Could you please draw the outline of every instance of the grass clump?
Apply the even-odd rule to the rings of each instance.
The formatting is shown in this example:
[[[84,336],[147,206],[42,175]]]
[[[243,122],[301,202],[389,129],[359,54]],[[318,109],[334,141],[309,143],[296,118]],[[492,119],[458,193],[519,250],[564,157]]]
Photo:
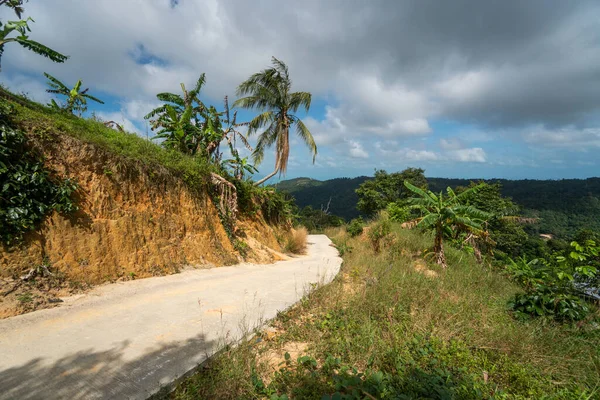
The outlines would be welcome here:
[[[283,246],[283,250],[287,253],[294,254],[303,254],[306,252],[308,231],[305,227],[301,226],[300,227],[294,228],[289,231],[285,233]]]
[[[279,333],[275,339],[267,342],[250,341],[211,362],[209,369],[188,379],[171,396],[176,399],[220,398],[369,399],[375,398],[488,399],[583,399],[598,398],[600,377],[600,332],[591,320],[587,325],[559,324],[550,319],[523,321],[514,318],[507,308],[507,301],[523,290],[495,270],[478,264],[472,256],[453,248],[447,249],[448,269],[423,261],[423,250],[430,246],[432,236],[401,229],[398,223],[390,223],[387,243],[377,253],[367,237],[351,237],[343,227],[327,231],[335,243],[345,248],[342,271],[332,283],[313,292],[296,306],[278,317],[272,324]],[[274,372],[264,360],[263,354],[277,350],[284,351],[290,343],[305,343],[306,350],[297,357],[286,357]]]

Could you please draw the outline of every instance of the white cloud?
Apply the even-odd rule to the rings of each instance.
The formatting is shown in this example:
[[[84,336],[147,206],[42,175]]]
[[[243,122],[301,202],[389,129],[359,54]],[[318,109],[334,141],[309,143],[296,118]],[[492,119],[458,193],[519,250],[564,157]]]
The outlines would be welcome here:
[[[458,138],[443,138],[441,139],[440,140],[440,147],[445,150],[456,150],[463,149],[465,146],[463,142]]]
[[[365,159],[369,158],[369,154],[364,150],[363,146],[359,142],[352,140],[348,140],[349,148],[349,155],[354,158],[358,158]]]
[[[586,151],[591,147],[600,147],[600,128],[596,128],[578,129],[572,126],[552,130],[541,126],[537,126],[527,129],[524,136],[525,141],[538,146],[549,147],[566,148],[579,151]]]
[[[468,149],[452,150],[447,153],[450,160],[461,162],[473,162],[482,163],[486,162],[487,156],[485,151],[481,148],[466,148]]]

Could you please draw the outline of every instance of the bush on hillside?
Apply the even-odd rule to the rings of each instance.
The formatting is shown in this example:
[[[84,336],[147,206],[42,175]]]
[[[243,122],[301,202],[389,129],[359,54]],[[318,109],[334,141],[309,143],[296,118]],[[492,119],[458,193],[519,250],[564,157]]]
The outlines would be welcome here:
[[[0,183],[0,239],[3,243],[10,245],[22,239],[23,234],[34,229],[48,215],[53,211],[68,213],[77,209],[71,197],[77,186],[73,181],[56,179],[44,165],[40,157],[28,148],[26,135],[21,131],[11,127],[7,118],[12,108],[4,102],[0,104]]]
[[[364,224],[364,220],[360,217],[355,219],[354,219],[347,225],[346,230],[351,237],[355,237],[359,235],[363,232]]]

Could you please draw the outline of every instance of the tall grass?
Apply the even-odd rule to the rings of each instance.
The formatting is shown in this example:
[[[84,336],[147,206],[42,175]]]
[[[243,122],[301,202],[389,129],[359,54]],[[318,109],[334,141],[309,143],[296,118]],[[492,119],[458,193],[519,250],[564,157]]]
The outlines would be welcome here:
[[[549,320],[522,322],[513,319],[506,306],[507,301],[520,289],[505,278],[500,272],[479,264],[470,256],[452,248],[447,248],[448,270],[443,270],[422,260],[422,252],[434,242],[429,235],[404,230],[392,223],[390,236],[376,253],[367,237],[352,238],[342,229],[331,229],[327,233],[344,253],[342,271],[334,282],[314,292],[296,307],[283,314],[272,324],[282,332],[275,341],[263,346],[246,343],[243,351],[244,362],[218,358],[212,362],[209,375],[200,373],[186,381],[172,396],[178,399],[203,398],[225,398],[221,388],[230,387],[228,381],[234,369],[238,380],[243,375],[249,384],[228,395],[238,398],[259,398],[285,394],[295,398],[317,398],[337,392],[348,395],[352,387],[360,394],[356,398],[382,397],[402,394],[407,398],[598,398],[600,377],[600,331],[592,325],[582,327],[558,324]],[[278,373],[270,374],[261,360],[261,354],[272,349],[283,348],[290,342],[308,342],[307,358],[292,360]],[[196,397],[187,396],[192,387]],[[436,272],[425,274],[423,269]]]
[[[307,247],[307,240],[308,232],[306,228],[301,226],[302,227],[293,228],[288,232],[285,233],[284,238],[283,249],[286,253],[297,254],[305,254]]]

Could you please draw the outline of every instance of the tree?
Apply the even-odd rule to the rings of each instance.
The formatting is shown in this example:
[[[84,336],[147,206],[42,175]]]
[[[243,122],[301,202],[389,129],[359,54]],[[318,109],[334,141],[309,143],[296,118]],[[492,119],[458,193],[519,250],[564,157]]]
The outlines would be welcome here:
[[[490,216],[486,222],[490,240],[488,244],[493,244],[488,247],[489,252],[494,251],[496,257],[500,258],[511,257],[516,257],[523,254],[524,246],[528,239],[528,234],[524,231],[519,206],[510,199],[501,195],[501,191],[502,187],[500,183],[487,183],[483,182],[477,183],[471,182],[470,187],[478,187],[478,190],[472,192],[463,199],[465,203],[490,214]],[[455,192],[459,193],[467,189],[463,187],[457,187]]]
[[[220,112],[213,106],[207,106],[200,100],[199,95],[206,80],[204,72],[198,79],[194,88],[188,91],[182,82],[181,86],[183,95],[174,94],[166,92],[157,94],[157,98],[166,103],[151,111],[143,118],[151,120],[151,130],[158,130],[157,135],[152,139],[164,139],[163,146],[179,150],[183,153],[191,155],[202,154],[208,159],[213,158],[216,163],[220,163],[219,145],[225,138],[228,142],[233,156],[238,159],[235,143],[237,137],[248,149],[252,150],[246,139],[237,129],[245,123],[236,123],[237,113],[231,115],[227,97],[225,97],[225,111]]]
[[[424,170],[419,168],[408,168],[403,171],[389,174],[384,170],[375,170],[374,179],[366,181],[360,185],[356,192],[359,198],[356,208],[367,215],[373,215],[378,211],[384,209],[391,203],[398,202],[398,206],[402,207],[411,194],[404,186],[404,181],[409,181],[414,185],[423,189],[427,189],[427,181],[424,175]]]
[[[237,90],[237,96],[248,96],[236,100],[233,106],[264,111],[249,123],[248,135],[252,135],[263,128],[266,128],[260,135],[255,149],[253,153],[253,161],[257,165],[263,161],[265,150],[274,144],[276,145],[276,158],[274,171],[254,184],[258,186],[278,173],[286,174],[290,149],[289,138],[290,128],[295,125],[297,134],[309,148],[313,156],[313,164],[317,153],[317,147],[312,135],[300,118],[293,114],[302,108],[308,113],[311,102],[311,94],[307,92],[291,92],[291,82],[287,66],[281,61],[274,57],[272,59],[273,66],[253,75],[240,85]]]
[[[87,93],[89,88],[82,90],[81,91],[82,81],[78,80],[74,87],[70,89],[59,80],[47,73],[43,73],[49,81],[47,83],[50,88],[45,92],[61,95],[66,97],[66,103],[61,106],[53,99],[49,105],[54,108],[68,112],[72,114],[76,112],[80,117],[87,109],[87,100],[91,100],[104,105],[103,101]]]
[[[416,226],[425,229],[433,230],[435,235],[433,251],[436,257],[436,262],[445,269],[447,265],[443,245],[444,238],[454,237],[457,232],[466,232],[479,233],[483,232],[482,224],[490,215],[472,206],[464,204],[465,198],[478,190],[478,186],[469,189],[457,195],[449,186],[447,190],[447,197],[441,192],[437,195],[428,190],[424,190],[413,185],[409,181],[404,181],[405,187],[418,196],[409,199],[410,207],[419,210],[423,215],[418,221]]]
[[[28,32],[32,32],[28,24],[30,21],[35,22],[31,17],[25,20],[21,20],[22,13],[24,12],[23,6],[24,0],[0,0],[0,6],[4,5],[13,10],[19,19],[19,21],[9,21],[4,24],[0,21],[0,61],[4,50],[5,43],[15,42],[27,49],[58,63],[62,63],[68,59],[68,57],[38,42],[29,39]],[[18,33],[18,36],[11,38],[7,37],[14,32]]]
[[[151,119],[151,128],[153,131],[158,130],[157,135],[152,139],[164,139],[163,146],[179,150],[183,153],[193,155],[197,153],[203,147],[201,142],[203,121],[200,116],[207,114],[208,110],[198,96],[205,82],[205,74],[202,73],[196,83],[195,87],[189,92],[183,83],[180,83],[183,95],[165,92],[157,94],[157,98],[166,103],[153,110],[144,117],[144,119]]]

